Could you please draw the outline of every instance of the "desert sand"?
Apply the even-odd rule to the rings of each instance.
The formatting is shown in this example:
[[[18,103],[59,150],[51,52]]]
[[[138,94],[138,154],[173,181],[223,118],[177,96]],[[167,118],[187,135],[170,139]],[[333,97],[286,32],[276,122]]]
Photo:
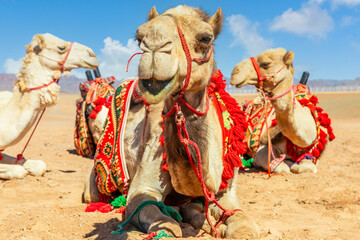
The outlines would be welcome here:
[[[269,179],[267,175],[259,173],[239,173],[239,184],[243,211],[252,217],[259,226],[262,232],[263,239],[360,239],[360,110],[360,93],[318,93],[320,104],[330,116],[336,139],[328,144],[319,161],[317,174],[274,176]],[[92,167],[93,161],[77,155],[73,145],[73,136],[75,116],[75,100],[78,95],[61,94],[59,103],[47,110],[24,156],[29,159],[40,159],[46,162],[48,169],[44,177],[28,176],[21,180],[0,181],[0,239],[116,239],[122,238],[110,234],[121,223],[122,215],[114,213],[84,213],[86,205],[81,202],[84,179]],[[16,146],[5,150],[5,153],[14,156],[20,152],[25,144],[25,139]],[[184,238],[196,233],[190,226],[183,224]],[[235,95],[236,99],[241,102],[245,99],[250,99],[255,95]],[[137,231],[129,235],[128,239],[144,239]],[[201,239],[209,239],[209,235]]]

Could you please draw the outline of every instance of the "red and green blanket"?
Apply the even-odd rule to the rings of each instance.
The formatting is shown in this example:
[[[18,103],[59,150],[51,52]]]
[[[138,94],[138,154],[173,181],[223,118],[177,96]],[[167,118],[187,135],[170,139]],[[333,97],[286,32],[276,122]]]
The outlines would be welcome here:
[[[100,193],[109,196],[115,191],[119,189],[122,194],[126,194],[129,178],[126,168],[126,163],[124,153],[123,139],[125,126],[129,107],[136,83],[133,81],[128,81],[121,84],[115,93],[104,129],[96,150],[95,159],[95,170],[96,182]],[[225,189],[228,184],[228,180],[234,177],[234,167],[242,168],[241,156],[246,152],[246,146],[243,141],[247,124],[245,114],[238,105],[235,99],[230,96],[225,90],[225,79],[220,71],[216,71],[211,78],[208,87],[208,94],[216,109],[220,123],[222,127],[223,146],[223,161],[224,169],[220,189]],[[164,147],[164,137],[160,137],[160,142]],[[161,169],[166,170],[166,165]],[[164,156],[166,160],[166,154],[164,150]]]

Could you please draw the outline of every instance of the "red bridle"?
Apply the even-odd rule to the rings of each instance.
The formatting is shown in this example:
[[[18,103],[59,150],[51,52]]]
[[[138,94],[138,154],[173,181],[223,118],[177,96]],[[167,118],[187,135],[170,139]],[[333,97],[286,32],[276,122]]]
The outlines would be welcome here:
[[[250,57],[251,60],[258,77],[259,82],[257,87],[258,87],[263,98],[264,98],[271,101],[279,98],[287,94],[291,91],[295,92],[294,91],[294,87],[293,83],[292,86],[284,92],[274,97],[268,97],[265,93],[263,89],[263,82],[269,80],[274,77],[287,66],[286,64],[277,71],[269,76],[263,76],[257,63],[257,62],[254,57]],[[275,157],[272,147],[271,137],[270,136],[268,122],[267,104],[268,104],[266,100],[264,100],[265,122],[267,131],[268,145],[268,174],[270,178],[271,176],[271,170],[272,166],[271,163],[271,156],[274,158],[273,162],[277,163],[281,162],[285,159],[286,155],[284,154],[283,154],[278,158]],[[295,108],[295,98],[293,95],[293,105]]]
[[[23,156],[23,154],[27,147],[44,113],[46,109],[46,107],[45,106],[41,113],[32,132],[27,141],[21,153],[17,155],[17,159],[15,163],[16,165],[21,159],[25,158]],[[66,54],[64,59],[60,61],[52,59],[36,53],[39,56],[47,59],[53,61],[57,62],[60,66],[60,70],[62,74],[63,72],[65,63],[69,55],[72,48],[73,42],[71,42],[68,50]],[[22,84],[18,81],[15,83],[19,84],[19,86],[22,91],[27,90],[35,90],[39,89],[44,88],[54,83],[58,83],[60,78],[58,79],[54,79],[49,83],[41,86],[29,88],[21,85]],[[1,152],[0,154],[0,160],[2,159]]]
[[[42,55],[35,52],[35,54],[48,60],[53,61],[59,64],[60,66],[60,70],[62,74],[64,70],[64,66],[67,60],[73,45],[73,42],[71,42],[69,46],[69,48],[66,54],[64,59],[62,60],[55,60]],[[19,85],[22,91],[23,90],[35,90],[44,88],[49,86],[54,83],[58,83],[60,79],[54,79],[47,84],[45,84],[40,86],[34,87],[26,87],[22,85],[21,84],[21,83],[17,81],[16,84],[20,84]]]
[[[211,50],[209,56],[204,58],[192,58],[184,35],[181,29],[174,16],[168,15],[174,18],[182,45],[187,61],[187,73],[184,82],[184,84],[180,92],[174,97],[175,101],[172,107],[168,113],[162,115],[163,118],[169,117],[175,113],[175,120],[177,128],[177,135],[180,142],[184,145],[188,158],[193,169],[200,183],[203,194],[205,198],[205,212],[206,218],[211,227],[213,234],[220,238],[220,236],[216,229],[220,225],[230,216],[234,214],[237,211],[241,211],[240,209],[228,210],[221,206],[215,198],[214,192],[208,190],[204,180],[202,169],[202,163],[201,156],[199,148],[196,143],[189,139],[189,135],[186,128],[185,121],[185,117],[181,110],[180,103],[184,104],[186,108],[196,115],[200,116],[204,116],[209,110],[209,98],[206,93],[206,108],[204,112],[198,111],[189,105],[183,98],[184,93],[188,87],[191,75],[193,61],[198,62],[205,62],[210,60],[213,52],[213,45],[211,46]],[[217,206],[223,211],[218,221],[213,225],[210,219],[208,209],[209,207],[209,202],[213,202]],[[190,150],[189,145],[191,145],[195,149],[196,155],[198,162],[197,166],[194,164]]]

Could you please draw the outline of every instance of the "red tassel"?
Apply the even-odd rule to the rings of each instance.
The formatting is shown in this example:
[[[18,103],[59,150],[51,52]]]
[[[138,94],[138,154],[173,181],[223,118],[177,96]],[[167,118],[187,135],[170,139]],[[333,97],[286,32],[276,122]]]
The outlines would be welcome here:
[[[314,157],[318,158],[320,155],[320,153],[318,149],[316,148],[314,149],[313,149],[312,153]]]
[[[93,212],[98,211],[103,213],[107,213],[111,211],[112,209],[112,208],[111,204],[109,204],[101,202],[94,202],[96,203],[92,203],[88,204],[85,210],[85,212]]]

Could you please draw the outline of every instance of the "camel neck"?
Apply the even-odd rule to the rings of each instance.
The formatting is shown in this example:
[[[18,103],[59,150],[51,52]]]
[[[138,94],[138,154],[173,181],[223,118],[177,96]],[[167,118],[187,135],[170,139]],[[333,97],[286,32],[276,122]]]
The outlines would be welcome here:
[[[36,90],[20,90],[19,85],[15,86],[12,93],[12,97],[7,104],[0,106],[0,129],[3,129],[0,133],[0,149],[2,149],[15,144],[21,140],[34,124],[39,115],[44,108],[45,107],[56,103],[59,92],[59,86],[53,84],[48,87]],[[19,81],[27,87],[32,87],[42,85],[51,81],[53,72],[41,67],[38,61],[32,61],[24,64],[24,68],[20,70],[20,74],[17,76]]]

